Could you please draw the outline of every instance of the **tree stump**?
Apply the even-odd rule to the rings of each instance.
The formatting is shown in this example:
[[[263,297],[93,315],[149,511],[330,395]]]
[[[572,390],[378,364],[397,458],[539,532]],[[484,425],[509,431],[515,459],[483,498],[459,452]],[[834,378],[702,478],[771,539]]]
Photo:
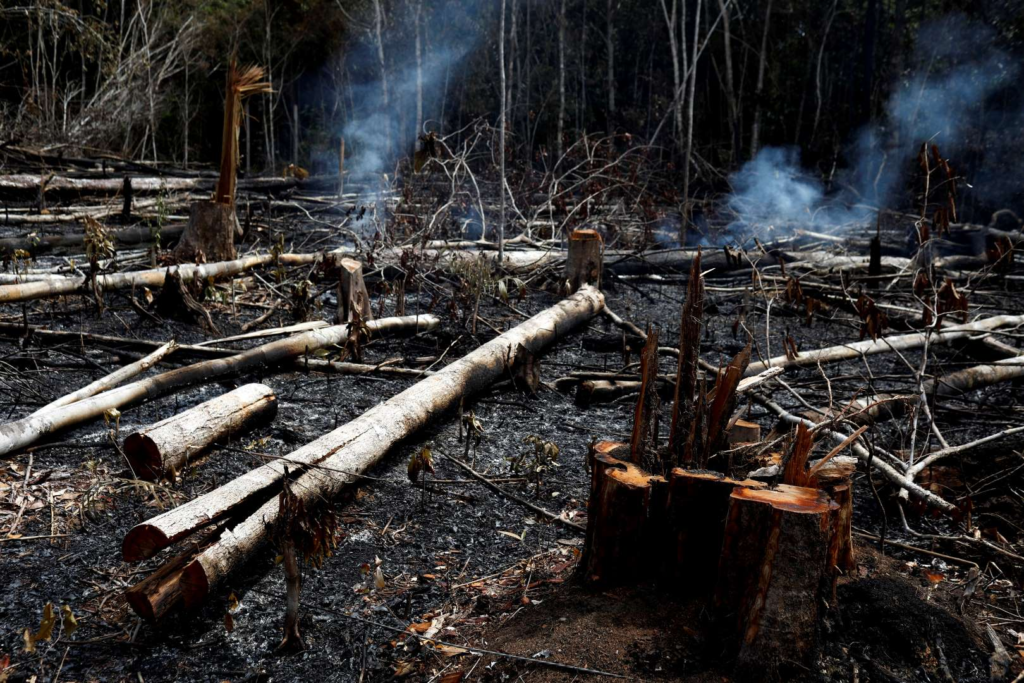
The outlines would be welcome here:
[[[363,278],[362,265],[359,261],[347,258],[342,258],[339,265],[339,282],[337,294],[338,304],[336,322],[340,324],[351,322],[358,316],[359,320],[367,321],[373,318],[368,295]]]
[[[667,510],[670,557],[667,576],[671,584],[682,593],[691,595],[698,592],[705,592],[715,584],[724,536],[731,494],[738,487],[765,489],[766,485],[758,481],[732,479],[717,472],[687,470],[676,468],[671,472],[668,490]]]
[[[210,201],[201,201],[191,204],[189,221],[174,251],[174,257],[179,262],[193,262],[199,260],[207,262],[234,260],[236,256],[234,242],[236,235],[241,235],[241,229],[235,213],[234,205]]]
[[[629,458],[629,446],[610,442],[598,442],[590,453],[592,477],[585,550],[581,565],[586,582],[603,587],[637,583],[655,578],[659,572],[661,546],[660,539],[664,518],[663,511],[668,482],[662,477],[648,474],[624,458]]]
[[[781,485],[776,489],[735,488],[731,493],[714,599],[715,614],[723,635],[739,655],[740,664],[769,670],[786,662],[804,663],[813,655],[825,613],[835,601],[838,506],[821,490]]]
[[[598,232],[588,229],[581,229],[572,231],[568,243],[568,256],[566,266],[566,278],[568,294],[573,294],[584,284],[590,284],[600,290],[603,265],[603,240]]]
[[[837,563],[838,568],[844,571],[854,570],[857,566],[852,539],[852,517],[853,513],[852,476],[856,472],[857,458],[840,456],[829,461],[816,472],[815,477],[817,487],[826,492],[839,507],[837,531],[838,538]]]
[[[742,419],[735,419],[729,427],[727,441],[729,446],[732,447],[740,444],[761,442],[761,429],[759,424]]]

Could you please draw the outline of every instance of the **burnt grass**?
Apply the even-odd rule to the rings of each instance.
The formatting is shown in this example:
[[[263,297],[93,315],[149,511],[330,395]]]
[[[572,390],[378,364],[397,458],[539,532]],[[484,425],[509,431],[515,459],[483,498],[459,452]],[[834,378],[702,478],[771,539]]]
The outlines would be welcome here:
[[[0,462],[0,528],[26,537],[65,534],[57,538],[0,540],[0,661],[9,654],[8,680],[104,681],[438,680],[438,674],[462,671],[479,680],[591,680],[588,675],[499,656],[440,651],[394,629],[433,624],[432,639],[654,680],[718,680],[734,675],[729,662],[705,636],[706,615],[695,602],[675,602],[670,591],[641,586],[598,595],[577,584],[573,572],[583,535],[547,521],[480,485],[412,487],[406,474],[408,458],[426,446],[433,449],[437,479],[464,479],[464,472],[446,459],[463,453],[457,413],[438,415],[429,429],[398,446],[334,507],[341,522],[336,550],[320,567],[303,567],[301,629],[307,650],[288,657],[275,655],[283,619],[285,583],[272,546],[221,584],[201,610],[175,613],[156,626],[140,621],[125,603],[122,592],[157,566],[160,559],[133,566],[120,560],[121,539],[132,526],[317,438],[412,384],[412,379],[269,370],[188,390],[124,410],[117,425],[91,422],[56,436],[46,445]],[[929,543],[903,532],[894,503],[895,491],[876,476],[877,498],[862,467],[855,481],[855,527],[900,541],[976,562],[985,570],[973,597],[965,599],[966,565],[886,546],[857,538],[862,566],[839,583],[840,621],[825,635],[817,667],[784,673],[788,680],[988,680],[989,646],[978,623],[991,621],[1009,645],[1022,626],[1015,607],[1021,576],[1011,560],[967,544]],[[549,510],[584,524],[589,481],[584,459],[592,439],[629,439],[633,400],[579,409],[571,396],[545,387],[531,397],[502,382],[467,404],[486,430],[476,454],[476,469],[491,476],[509,476],[509,458],[531,447],[523,440],[532,434],[559,446],[558,466],[544,474],[541,485],[502,484]],[[253,380],[267,383],[279,396],[278,418],[206,453],[176,481],[153,487],[134,482],[112,440]],[[801,313],[779,303],[770,310],[771,344],[767,342],[764,298],[744,297],[750,271],[710,279],[703,358],[724,363],[745,344],[745,334],[733,326],[742,307],[757,355],[777,354],[787,332],[805,349],[858,339],[860,322],[848,313],[828,311],[806,327]],[[16,419],[139,355],[139,350],[4,338],[0,344],[3,419]],[[973,495],[975,525],[1012,543],[1022,540],[1020,440],[1007,439],[936,467],[931,486],[950,499]],[[102,317],[86,296],[0,308],[2,320],[128,337],[196,343],[208,338],[197,324],[148,321],[118,293],[108,293]],[[365,348],[366,362],[444,355],[443,366],[496,335],[483,323],[472,336],[450,286],[406,298],[406,312],[433,310],[443,321],[438,332],[406,340],[378,339]],[[608,306],[628,321],[662,328],[662,344],[675,344],[685,279],[606,281]],[[576,370],[616,370],[624,364],[622,332],[600,316],[558,343],[541,359],[545,383]],[[946,437],[959,444],[1019,421],[1019,387],[1008,385],[974,393],[937,411]],[[862,361],[834,364],[824,369],[837,405],[870,390],[907,392],[908,367],[895,355],[871,357],[872,382]],[[58,623],[52,640],[24,653],[23,631],[38,628],[45,603],[72,608],[79,629],[66,634]],[[555,302],[554,277],[532,280],[514,307],[530,316]],[[264,309],[208,303],[222,334],[233,334]],[[828,400],[817,368],[787,374],[786,381],[818,404]],[[479,314],[497,329],[508,329],[522,319],[500,301],[484,296]],[[911,508],[909,523],[921,532],[949,534],[962,523]],[[969,361],[962,347],[933,348],[932,368],[951,369]],[[878,428],[878,438],[891,449],[906,447],[910,428],[903,422]],[[323,317],[334,312],[333,282],[318,282]],[[776,419],[753,404],[748,413],[768,434]],[[371,277],[375,310],[382,295],[387,315],[395,300]],[[793,410],[803,409],[789,393],[774,386],[774,399]],[[1012,302],[1013,292],[994,298],[987,315]],[[302,241],[303,223],[290,217],[296,245]],[[292,322],[284,308],[264,326]],[[382,589],[373,580],[378,561],[385,580]],[[917,366],[919,352],[904,352],[906,362]],[[661,372],[673,372],[672,358],[664,357]]]

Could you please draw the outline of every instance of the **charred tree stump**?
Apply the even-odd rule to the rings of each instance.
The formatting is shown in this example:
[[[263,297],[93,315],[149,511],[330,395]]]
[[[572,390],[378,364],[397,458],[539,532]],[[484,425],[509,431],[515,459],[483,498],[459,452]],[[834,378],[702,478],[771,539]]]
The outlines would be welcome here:
[[[194,457],[215,442],[245,431],[259,422],[269,422],[274,418],[277,408],[276,396],[269,387],[259,384],[248,384],[129,435],[124,443],[124,449],[134,473],[141,479],[152,480],[168,477],[172,478]]]
[[[722,634],[738,654],[741,666],[771,669],[785,662],[805,663],[814,652],[825,614],[835,600],[838,506],[822,491],[782,484],[776,489],[735,488],[731,493],[714,599],[715,615],[719,622]]]
[[[661,546],[659,541],[667,483],[663,477],[647,474],[634,464],[613,455],[629,457],[629,446],[610,442],[598,442],[591,451],[591,481],[585,551],[581,564],[585,580],[590,584],[605,587],[634,584],[656,576],[660,561]]]
[[[241,236],[241,227],[238,221],[233,203],[227,204],[209,200],[193,203],[190,208],[189,220],[174,252],[175,259],[179,262],[209,262],[231,260],[237,258],[234,243],[236,236]]]
[[[826,492],[839,507],[837,529],[837,567],[844,571],[854,570],[857,566],[852,539],[853,490],[852,485],[852,476],[856,470],[856,458],[833,458],[815,473],[815,482],[818,488]]]
[[[568,255],[566,265],[566,286],[569,294],[573,294],[584,284],[590,284],[600,290],[603,265],[603,241],[599,233],[594,230],[586,229],[572,231],[568,243]]]
[[[630,461],[650,471],[663,471],[662,455],[658,449],[660,396],[657,389],[658,367],[658,331],[649,327],[647,340],[641,355],[641,385],[635,409],[630,448]]]
[[[353,259],[343,258],[339,264],[340,271],[337,295],[338,305],[336,319],[337,323],[347,323],[357,319],[365,321],[373,318],[369,297],[364,283],[361,263]]]
[[[131,220],[133,199],[133,190],[131,178],[130,176],[126,175],[123,182],[123,197],[122,218],[125,223]]]
[[[670,537],[668,545],[673,552],[667,574],[670,584],[677,587],[685,594],[706,591],[715,584],[724,536],[731,494],[738,487],[763,489],[767,486],[759,481],[731,479],[717,472],[685,470],[676,467],[670,474],[667,503],[667,521]]]

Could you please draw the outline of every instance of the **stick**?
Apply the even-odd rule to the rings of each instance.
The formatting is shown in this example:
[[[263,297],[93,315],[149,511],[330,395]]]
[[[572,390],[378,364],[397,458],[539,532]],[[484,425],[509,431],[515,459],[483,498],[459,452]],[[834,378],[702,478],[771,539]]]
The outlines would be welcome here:
[[[584,533],[587,528],[565,519],[528,501],[517,495],[501,488],[476,471],[469,465],[450,455],[445,455],[445,457],[463,469],[468,474],[478,480],[497,493],[536,513],[562,525]]]

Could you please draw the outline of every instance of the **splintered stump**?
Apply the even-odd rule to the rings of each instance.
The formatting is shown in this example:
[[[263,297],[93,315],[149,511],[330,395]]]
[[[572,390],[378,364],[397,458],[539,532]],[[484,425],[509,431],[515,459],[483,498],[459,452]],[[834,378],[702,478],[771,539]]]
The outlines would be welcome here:
[[[600,442],[591,451],[591,472],[592,476],[585,549],[582,565],[585,579],[590,583],[604,587],[636,583],[653,577],[659,564],[659,540],[667,482],[663,477],[649,475],[624,458],[629,458],[629,447],[623,444]]]
[[[837,567],[845,572],[857,568],[852,539],[852,522],[853,508],[852,475],[856,472],[857,460],[851,457],[835,457],[815,473],[817,487],[826,492],[839,507],[838,513],[837,536],[838,548]]]
[[[357,316],[361,320],[365,321],[373,318],[368,294],[364,282],[361,263],[353,259],[342,258],[339,265],[340,270],[337,297],[338,305],[336,319],[338,323],[352,322]]]
[[[259,384],[248,384],[129,435],[124,444],[124,451],[135,474],[141,479],[152,480],[173,476],[183,468],[187,462],[215,442],[243,432],[261,422],[269,422],[274,418],[277,408],[276,396],[269,387]]]
[[[173,254],[178,262],[211,262],[232,260],[236,258],[234,242],[236,235],[241,235],[241,228],[238,221],[233,203],[222,203],[214,201],[199,201],[191,205],[189,220]]]
[[[736,480],[713,471],[695,471],[676,468],[671,471],[668,493],[667,510],[670,548],[675,552],[669,563],[667,575],[672,585],[685,595],[705,592],[715,584],[731,495],[738,488],[764,489],[767,485],[753,480]]]
[[[572,231],[568,243],[568,256],[566,266],[566,278],[568,294],[574,293],[584,284],[590,284],[600,290],[603,264],[603,240],[598,232],[588,229],[581,229]]]
[[[741,665],[770,669],[785,662],[804,663],[812,656],[826,611],[835,603],[838,506],[819,490],[781,484],[776,490],[737,488],[731,493],[714,600],[714,613],[724,638],[736,649]]]

